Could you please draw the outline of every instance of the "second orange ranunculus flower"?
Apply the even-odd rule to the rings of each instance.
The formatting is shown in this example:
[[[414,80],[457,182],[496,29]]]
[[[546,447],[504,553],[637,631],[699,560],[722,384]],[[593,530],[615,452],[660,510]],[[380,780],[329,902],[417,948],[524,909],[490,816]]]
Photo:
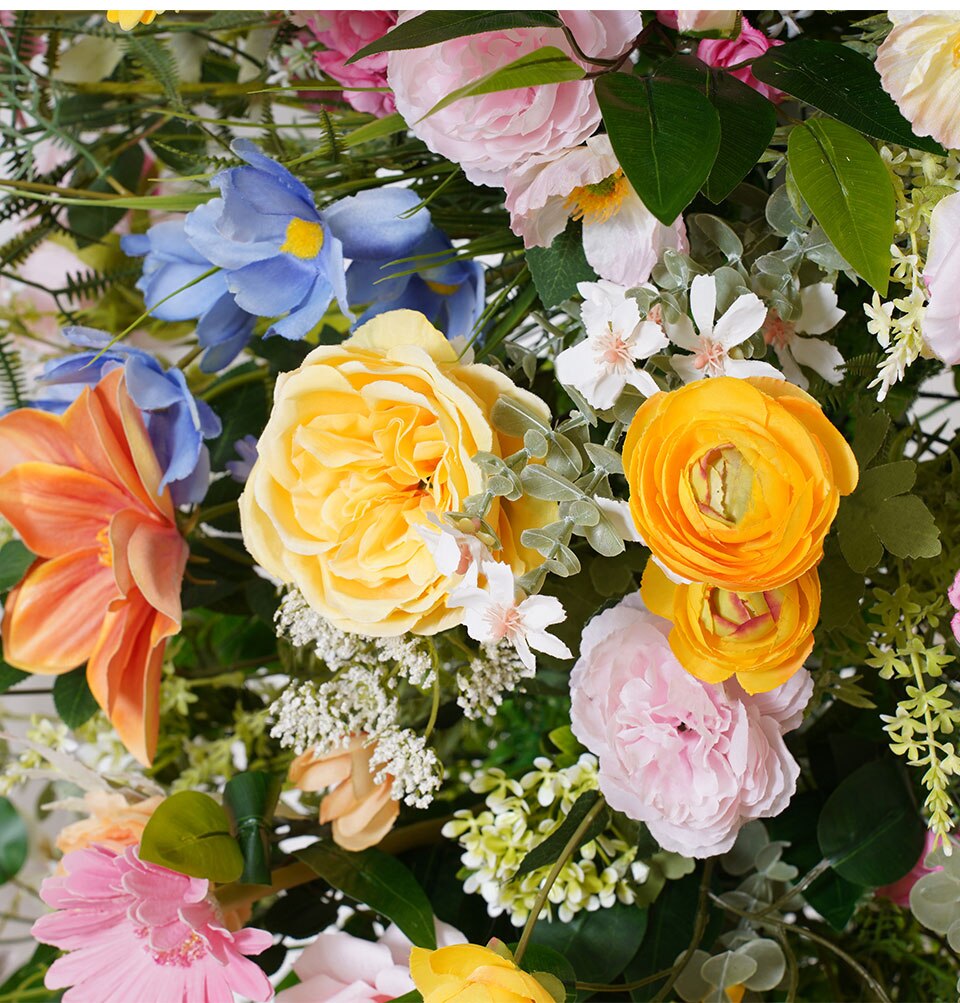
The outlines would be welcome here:
[[[858,480],[858,467],[851,449],[814,399],[798,388],[776,379],[717,377],[649,398],[635,414],[624,445],[624,465],[629,484],[631,513],[641,536],[656,558],[676,576],[732,590],[754,592],[783,587],[816,565],[822,556],[823,541],[836,514],[840,496],[851,493]]]
[[[89,687],[128,749],[143,763],[150,763],[156,747],[159,718],[159,686],[166,639],[181,629],[180,591],[188,550],[178,530],[168,490],[158,493],[161,471],[139,412],[126,391],[121,369],[109,373],[93,389],[85,389],[62,416],[22,408],[0,419],[0,511],[38,558],[6,600],[2,628],[4,658],[17,668],[40,674],[62,674],[86,662]]]

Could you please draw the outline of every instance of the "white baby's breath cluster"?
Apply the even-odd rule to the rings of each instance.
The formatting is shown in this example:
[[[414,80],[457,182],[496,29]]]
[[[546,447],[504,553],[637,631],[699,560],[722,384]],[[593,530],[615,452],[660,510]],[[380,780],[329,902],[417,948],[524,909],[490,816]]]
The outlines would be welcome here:
[[[584,753],[574,765],[558,769],[546,756],[534,760],[534,768],[518,781],[507,777],[501,769],[491,768],[478,773],[469,784],[472,791],[485,794],[486,809],[475,813],[469,810],[458,811],[442,830],[446,837],[457,840],[464,850],[461,859],[467,874],[463,889],[468,893],[482,894],[491,917],[506,913],[515,927],[525,924],[544,878],[543,867],[515,877],[525,855],[554,831],[581,795],[598,787],[598,765],[595,757]],[[567,923],[580,911],[612,907],[618,901],[631,905],[636,899],[636,890],[649,877],[649,865],[636,860],[637,849],[611,828],[580,848],[563,867],[551,889],[544,915]]]
[[[457,702],[468,719],[492,718],[502,703],[504,693],[514,692],[521,680],[533,677],[536,672],[523,663],[512,644],[503,641],[499,643],[482,645],[478,654],[471,659],[468,666],[457,674],[458,694]]]
[[[403,800],[407,805],[421,809],[429,806],[442,782],[443,768],[434,750],[427,745],[425,737],[409,729],[390,728],[379,733],[376,739],[376,747],[370,759],[372,768],[380,767],[373,778],[376,783],[382,783],[389,777],[393,778],[391,796],[396,800]]]

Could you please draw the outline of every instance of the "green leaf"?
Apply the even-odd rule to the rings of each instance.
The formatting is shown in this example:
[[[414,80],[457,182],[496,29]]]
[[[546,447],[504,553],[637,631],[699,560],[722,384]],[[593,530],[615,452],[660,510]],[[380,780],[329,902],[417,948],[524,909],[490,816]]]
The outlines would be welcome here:
[[[139,851],[142,859],[194,877],[203,878],[219,883],[228,883],[238,880],[244,868],[244,857],[230,831],[230,821],[224,809],[208,795],[192,791],[181,791],[165,799],[155,810],[144,830]]]
[[[393,921],[416,946],[432,949],[437,947],[432,907],[426,895],[409,870],[394,857],[373,848],[356,853],[347,851],[332,843],[318,842],[294,854],[331,885],[356,901],[360,902]]]
[[[423,1003],[423,997],[416,988],[399,997],[395,997],[390,1003]]]
[[[226,462],[237,458],[235,443],[249,433],[259,438],[269,414],[267,383],[263,379],[243,384],[212,399],[211,404],[221,419],[223,428],[220,436],[210,444],[210,457],[212,470],[223,470]],[[226,385],[229,381],[253,372],[258,368],[255,364],[248,364],[229,371],[221,376],[207,391],[215,390],[219,385]]]
[[[600,799],[601,795],[598,790],[590,790],[581,795],[573,805],[559,826],[542,841],[531,849],[525,856],[517,869],[515,877],[519,877],[529,872],[552,864],[557,860],[576,830],[590,811]],[[604,808],[596,817],[583,834],[578,845],[574,850],[596,838],[609,825],[609,812]]]
[[[464,98],[520,88],[530,87],[583,79],[586,71],[559,49],[553,46],[543,46],[453,91],[435,104],[419,121],[423,121],[451,104]]]
[[[524,971],[535,976],[545,974],[553,977],[560,985],[556,989],[564,988],[566,1001],[575,1001],[578,995],[573,987],[578,975],[570,959],[560,952],[545,944],[537,943],[535,934],[528,944],[519,966]],[[560,923],[537,923],[538,927],[553,926],[560,926]],[[515,953],[519,943],[507,944],[509,950]],[[541,984],[549,991],[550,987],[544,984],[548,981],[544,979]]]
[[[921,854],[925,836],[925,827],[903,768],[894,762],[885,759],[870,762],[853,772],[838,785],[823,806],[817,825],[817,838],[823,856],[829,860],[835,872],[848,881],[861,886],[876,887],[897,881],[912,869]]]
[[[495,403],[491,415],[492,420],[496,428],[507,435],[522,439],[528,429],[536,429],[546,436],[552,433],[549,425],[539,416],[533,414],[512,398],[502,394]]]
[[[521,482],[525,491],[536,498],[554,501],[571,501],[581,498],[582,492],[566,478],[545,466],[539,465],[528,465],[521,471]]]
[[[562,27],[563,23],[556,14],[548,11],[436,11],[429,11],[398,25],[381,38],[359,50],[348,60],[348,64],[365,57],[380,52],[419,48],[456,38],[492,31],[536,27]]]
[[[67,213],[70,228],[76,236],[78,245],[82,248],[97,242],[119,223],[126,211],[115,201],[107,202],[96,200],[83,205],[71,205]],[[122,185],[127,191],[137,192],[144,162],[144,153],[140,145],[132,145],[113,160],[109,169],[109,176]],[[113,194],[114,190],[106,176],[95,180],[86,186],[90,191]]]
[[[27,858],[29,845],[27,827],[9,798],[0,796],[0,885],[10,881],[21,869]]]
[[[234,776],[225,786],[223,795],[224,805],[232,819],[237,840],[244,858],[244,867],[239,881],[252,884],[271,884],[270,855],[270,824],[282,785],[282,778],[275,774],[258,771],[249,771]]]
[[[626,176],[647,208],[665,225],[671,225],[709,177],[720,145],[721,129],[719,116],[709,100],[695,87],[657,78],[644,79],[623,73],[608,73],[597,79],[596,94],[613,149]]]
[[[703,186],[703,192],[714,204],[723,201],[754,167],[769,144],[776,126],[776,113],[773,104],[755,90],[726,72],[712,69],[691,55],[677,55],[667,60],[657,68],[657,77],[693,85],[708,98],[718,114],[720,123],[720,143],[713,166]]]
[[[62,721],[70,728],[77,728],[91,718],[98,709],[98,704],[90,690],[86,676],[86,667],[82,666],[56,678],[53,687],[53,699],[56,710]]]
[[[3,693],[24,680],[30,677],[30,673],[19,670],[0,660],[0,693]]]
[[[880,450],[890,425],[890,415],[884,411],[876,411],[868,415],[857,419],[851,447],[860,469],[864,470]]]
[[[889,499],[872,517],[872,525],[884,547],[895,556],[903,558],[931,558],[940,554],[942,549],[939,529],[933,516],[923,501],[914,494]]]
[[[824,629],[832,630],[845,626],[858,611],[865,589],[865,581],[862,573],[855,572],[841,555],[835,539],[831,539],[825,548],[825,555],[819,567],[819,576],[821,584],[821,597],[820,622]]]
[[[526,260],[541,302],[546,309],[557,306],[576,295],[578,283],[596,281],[597,275],[586,259],[582,242],[582,227],[578,222],[570,221],[563,233],[555,237],[549,248],[535,247],[526,250]]]
[[[20,540],[10,540],[0,548],[0,593],[4,593],[16,586],[36,558]]]
[[[36,996],[21,995],[21,989],[24,994],[30,991],[28,987],[35,989],[42,981],[47,970],[60,954],[59,949],[47,944],[39,944],[29,960],[10,975],[0,986],[0,996],[9,1000],[28,999],[36,1000]],[[57,1000],[61,998],[61,992],[51,990],[48,1000]]]
[[[849,127],[831,119],[811,119],[792,129],[788,141],[788,163],[798,190],[836,249],[867,282],[883,296],[887,292],[891,264],[890,247],[893,241],[895,218],[895,197],[889,173],[876,149],[858,133]]]
[[[761,81],[784,91],[866,135],[906,147],[944,155],[943,147],[928,137],[917,137],[893,100],[884,90],[873,62],[867,57],[844,45],[812,39],[798,39],[770,49],[752,64],[752,73]]]

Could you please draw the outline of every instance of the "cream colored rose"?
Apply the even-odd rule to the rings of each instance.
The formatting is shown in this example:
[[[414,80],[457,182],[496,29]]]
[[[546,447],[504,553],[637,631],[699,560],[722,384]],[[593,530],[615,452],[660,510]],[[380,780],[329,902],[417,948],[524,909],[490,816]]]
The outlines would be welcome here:
[[[460,578],[440,573],[417,527],[429,526],[428,515],[461,510],[466,497],[483,489],[483,475],[471,458],[480,450],[504,456],[523,445],[493,429],[489,416],[498,396],[507,395],[547,421],[550,413],[543,402],[488,365],[460,363],[450,343],[419,313],[400,309],[374,318],[341,345],[316,348],[298,369],[278,378],[273,411],[258,444],[259,456],[239,503],[244,540],[249,552],[272,575],[299,588],[310,605],[340,628],[383,637],[411,631],[428,635],[461,622],[463,609],[447,609],[445,598]],[[494,556],[520,573],[543,560],[518,542],[523,529],[541,526],[556,518],[556,505],[526,498],[514,503],[495,498],[487,518],[503,544]]]

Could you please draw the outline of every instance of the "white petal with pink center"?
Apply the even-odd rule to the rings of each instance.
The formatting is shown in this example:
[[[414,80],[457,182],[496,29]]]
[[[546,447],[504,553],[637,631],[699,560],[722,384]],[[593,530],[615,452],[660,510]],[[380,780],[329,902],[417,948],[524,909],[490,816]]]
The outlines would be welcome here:
[[[787,380],[804,389],[808,389],[809,381],[800,369],[800,365],[810,368],[831,384],[838,384],[842,378],[843,357],[835,346],[819,338],[801,336],[822,334],[832,329],[846,314],[838,307],[837,293],[829,282],[820,282],[805,287],[800,291],[801,311],[799,318],[795,322],[784,321],[772,308],[768,313],[763,327],[765,342],[774,349]]]

